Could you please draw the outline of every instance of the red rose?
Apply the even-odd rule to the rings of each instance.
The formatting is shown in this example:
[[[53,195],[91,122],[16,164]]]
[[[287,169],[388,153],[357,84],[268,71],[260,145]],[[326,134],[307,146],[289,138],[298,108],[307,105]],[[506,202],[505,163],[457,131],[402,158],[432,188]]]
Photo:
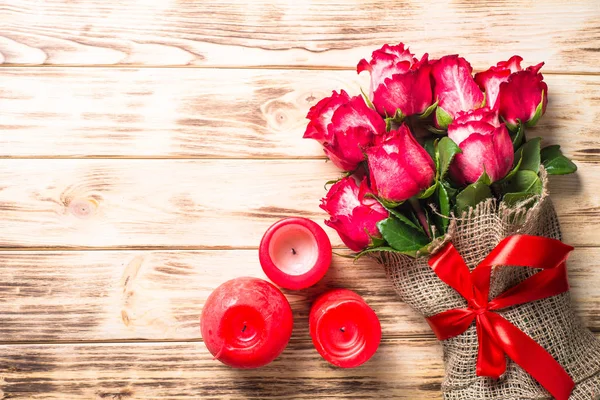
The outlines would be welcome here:
[[[540,118],[545,112],[548,100],[547,96],[548,86],[543,80],[543,76],[539,71],[544,63],[526,68],[525,70],[511,74],[507,81],[500,84],[500,88],[498,98],[498,106],[499,114],[511,129],[515,129],[519,120],[529,126],[534,126]]]
[[[522,70],[520,64],[523,59],[519,56],[515,55],[507,61],[499,61],[496,66],[492,66],[486,71],[475,74],[475,80],[481,89],[485,91],[487,105],[492,109],[497,109],[497,102],[500,86],[501,83],[506,82],[511,74]]]
[[[448,128],[448,136],[461,148],[462,152],[456,155],[450,167],[450,174],[457,183],[463,185],[476,182],[485,170],[492,181],[496,181],[504,177],[512,167],[514,156],[512,141],[505,125],[499,123],[496,112],[486,107],[459,114]]]
[[[435,123],[437,127],[446,128],[457,115],[461,111],[468,111],[483,106],[484,96],[471,74],[472,74],[472,67],[465,59],[456,55],[447,55],[432,64],[432,74],[434,82],[434,97],[438,102],[438,108],[435,115]]]
[[[401,42],[398,46],[385,45],[380,49],[373,52],[371,61],[361,60],[357,66],[357,72],[360,73],[365,70],[369,71],[371,75],[370,97],[377,111],[382,115],[395,116],[397,109],[405,116],[423,113],[433,102],[430,74],[430,68],[426,53],[419,62]]]
[[[400,202],[406,200],[431,186],[435,176],[435,169],[434,162],[426,151],[415,139],[407,126],[403,123],[398,130],[389,132],[384,140],[367,150],[367,155],[370,173],[371,187],[380,197],[393,202]]]
[[[371,237],[381,237],[376,224],[390,215],[374,198],[365,196],[370,192],[364,179],[358,187],[353,177],[346,177],[333,185],[319,206],[330,215],[330,219],[325,221],[326,225],[336,230],[344,243],[351,249],[355,251],[360,251],[371,245]]]
[[[309,110],[307,117],[310,121],[305,131],[304,138],[313,138],[323,145],[325,153],[336,166],[347,171],[354,170],[364,158],[364,149],[371,145],[374,135],[382,134],[386,131],[385,122],[378,113],[367,106],[361,96],[350,97],[343,89],[339,94],[334,91],[331,97],[324,98]]]

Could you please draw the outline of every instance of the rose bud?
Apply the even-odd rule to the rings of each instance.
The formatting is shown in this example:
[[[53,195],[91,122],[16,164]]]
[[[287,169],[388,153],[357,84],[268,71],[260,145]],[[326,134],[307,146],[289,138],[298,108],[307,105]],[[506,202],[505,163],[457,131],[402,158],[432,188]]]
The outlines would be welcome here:
[[[434,119],[435,125],[440,128],[447,128],[450,123],[457,115],[461,111],[467,111],[482,107],[485,97],[472,76],[472,67],[465,59],[456,55],[447,55],[432,64],[432,74],[434,82],[434,97],[438,102],[438,107]]]
[[[370,174],[371,187],[381,198],[393,202],[401,202],[410,198],[431,186],[435,177],[435,164],[427,152],[415,139],[407,126],[403,123],[398,130],[389,132],[384,140],[367,150],[367,156]]]
[[[419,62],[401,42],[398,46],[385,45],[380,49],[373,52],[371,61],[361,60],[357,66],[357,73],[368,70],[371,76],[370,97],[375,107],[380,114],[394,117],[398,109],[404,117],[415,114],[422,114],[433,102],[430,74],[430,67],[426,53]]]
[[[541,63],[510,75],[507,81],[500,84],[498,99],[498,106],[499,114],[503,119],[511,130],[516,130],[519,120],[529,126],[534,126],[540,118],[545,112],[548,100],[547,97],[548,86],[543,80],[543,76],[539,71],[544,63]]]
[[[374,135],[380,135],[386,132],[385,122],[377,112],[368,107],[361,96],[350,97],[343,89],[339,94],[334,91],[330,97],[324,98],[309,110],[307,117],[310,121],[307,126],[304,137],[314,139],[323,145],[325,153],[336,166],[346,171],[354,170],[360,162],[364,160],[364,149],[371,145]]]
[[[369,246],[373,237],[381,237],[376,225],[380,221],[388,217],[389,213],[375,198],[365,196],[368,193],[372,193],[368,188],[365,180],[358,186],[352,177],[346,177],[333,185],[319,206],[330,215],[330,219],[325,221],[326,225],[336,230],[344,243],[351,249],[358,252]]]
[[[486,107],[459,114],[448,128],[448,137],[454,141],[463,152],[456,155],[450,167],[450,175],[458,184],[465,185],[477,181],[484,171],[491,178],[492,182],[503,178],[508,173],[512,166],[514,157],[512,141],[505,125],[499,123],[496,112]]]
[[[485,91],[487,105],[492,109],[497,109],[498,104],[497,100],[501,83],[506,82],[511,74],[522,70],[520,63],[523,59],[519,56],[515,55],[507,61],[499,61],[496,66],[492,66],[488,70],[475,74],[475,80],[481,89]]]

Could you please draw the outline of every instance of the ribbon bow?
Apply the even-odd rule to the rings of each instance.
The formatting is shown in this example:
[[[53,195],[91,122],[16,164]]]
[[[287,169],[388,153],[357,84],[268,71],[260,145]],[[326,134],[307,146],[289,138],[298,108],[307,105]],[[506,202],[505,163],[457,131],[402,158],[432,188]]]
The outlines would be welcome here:
[[[530,337],[495,311],[505,308],[561,294],[569,289],[566,271],[566,258],[573,248],[557,240],[537,236],[515,235],[503,239],[471,273],[462,258],[451,242],[429,259],[429,264],[439,278],[454,289],[468,301],[468,308],[452,309],[426,319],[439,340],[445,340],[461,334],[467,330],[475,319],[479,345],[476,371],[478,376],[498,378],[506,371],[506,355],[520,366],[543,386],[548,392],[558,400],[567,400],[574,386],[574,381],[554,358],[542,347]],[[489,294],[491,273],[493,266],[518,266],[543,269],[541,271],[489,301]]]

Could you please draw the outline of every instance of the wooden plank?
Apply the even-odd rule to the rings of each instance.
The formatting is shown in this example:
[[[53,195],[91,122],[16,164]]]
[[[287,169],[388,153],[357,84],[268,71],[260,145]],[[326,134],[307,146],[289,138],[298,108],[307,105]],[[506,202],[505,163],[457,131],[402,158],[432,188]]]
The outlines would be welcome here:
[[[321,223],[326,216],[319,206],[319,199],[325,195],[324,182],[340,175],[334,166],[322,160],[100,160],[93,159],[74,160],[0,159],[0,248],[23,248],[32,247],[117,248],[140,247],[190,249],[221,248],[256,248],[265,230],[278,219],[287,216],[305,216]],[[597,246],[600,240],[596,226],[600,219],[600,198],[596,195],[600,190],[600,164],[579,162],[579,172],[573,176],[552,176],[550,188],[563,226],[565,242],[579,246]],[[342,243],[333,230],[326,228],[335,247]]]
[[[5,19],[0,30],[0,61],[10,64],[145,65],[259,66],[268,65],[317,66],[354,68],[359,60],[384,43],[403,41],[412,45],[417,52],[428,51],[438,57],[450,51],[464,54],[480,69],[518,52],[529,62],[547,61],[550,70],[599,72],[598,34],[600,11],[595,0],[577,0],[566,3],[558,0],[515,3],[497,1],[481,3],[469,1],[448,2],[437,0],[425,3],[414,0],[395,2],[375,0],[293,2],[276,0],[248,3],[242,0],[229,0],[216,3],[194,2],[146,1],[130,2],[94,0],[74,3],[67,0],[39,1],[29,0],[4,0],[2,9]]]
[[[368,88],[368,74],[359,76],[350,71],[175,69],[24,68],[3,68],[0,83],[0,157],[161,157],[290,158],[324,157],[319,144],[302,138],[307,121],[305,117],[310,107],[333,90],[345,89],[350,93],[359,94],[359,87]],[[560,143],[568,155],[578,160],[600,161],[600,76],[547,75],[546,79],[550,88],[550,101],[547,112],[538,127],[528,131],[528,136],[542,135],[546,144]]]
[[[222,282],[240,276],[255,276],[265,279],[255,250],[231,250],[227,251],[143,251],[33,252],[0,252],[0,339],[2,343],[19,342],[61,342],[137,340],[200,340],[199,318],[206,298]],[[432,336],[431,330],[422,317],[400,301],[394,292],[382,268],[366,258],[354,264],[351,260],[335,256],[333,264],[325,278],[315,286],[303,291],[284,291],[293,309],[295,322],[292,341],[308,340],[308,316],[311,303],[320,294],[331,288],[344,287],[355,291],[364,297],[380,318],[384,337],[413,337],[417,335]],[[594,331],[600,331],[600,296],[596,282],[600,281],[600,247],[590,248],[577,248],[570,259],[569,270],[574,304],[584,323]]]
[[[440,384],[443,372],[441,348],[433,339],[419,340],[385,340],[375,356],[367,363],[356,369],[343,369],[332,367],[322,360],[310,342],[292,343],[278,359],[266,367],[255,370],[233,370],[214,360],[202,343],[173,343],[141,344],[137,343],[78,345],[34,345],[0,346],[0,399],[118,399],[122,400],[167,398],[172,399],[207,398],[276,398],[280,399],[353,398],[369,399],[386,398],[411,399],[441,399]]]

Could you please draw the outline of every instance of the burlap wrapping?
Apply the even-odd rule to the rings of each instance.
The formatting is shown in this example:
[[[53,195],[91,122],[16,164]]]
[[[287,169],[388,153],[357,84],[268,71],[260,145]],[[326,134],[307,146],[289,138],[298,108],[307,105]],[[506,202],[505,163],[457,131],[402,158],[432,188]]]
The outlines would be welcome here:
[[[573,310],[569,292],[563,294],[499,311],[500,314],[531,337],[551,354],[565,369],[577,384],[570,399],[582,400],[600,399],[600,343],[588,329],[583,326]],[[460,218],[452,217],[445,240],[435,244],[434,252],[447,242],[451,240],[471,270],[505,237],[517,233],[543,236],[561,240],[560,226],[554,209],[546,190],[546,177],[543,171],[544,193],[536,199],[510,207],[492,200],[482,203]],[[476,376],[476,367],[478,343],[475,325],[462,334],[442,342],[446,372],[442,387],[444,399],[451,400],[492,399],[512,400],[533,399],[551,399],[549,393],[514,362],[508,360],[506,373],[498,380]],[[393,253],[376,253],[376,258],[384,267],[401,299],[426,317],[454,308],[464,308],[468,304],[457,292],[439,279],[427,263],[428,257],[413,258]],[[539,271],[529,268],[505,266],[493,270],[490,294],[490,299]]]

